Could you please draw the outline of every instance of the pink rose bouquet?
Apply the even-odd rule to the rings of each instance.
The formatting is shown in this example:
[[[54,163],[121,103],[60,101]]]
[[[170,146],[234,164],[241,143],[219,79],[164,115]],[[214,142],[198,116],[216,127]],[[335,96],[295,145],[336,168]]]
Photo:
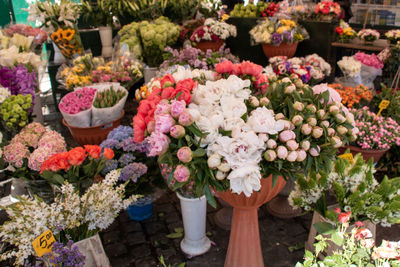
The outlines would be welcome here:
[[[362,63],[362,64],[379,69],[382,69],[384,65],[382,61],[373,53],[372,54],[368,54],[361,52],[357,52],[354,56],[354,58]]]
[[[340,13],[341,13],[341,9],[339,4],[335,2],[329,1],[322,1],[318,3],[317,3],[314,9],[314,14],[321,17],[328,17],[331,19],[335,17],[339,17]]]
[[[363,29],[358,32],[358,37],[363,40],[369,42],[375,41],[376,40],[380,38],[380,35],[378,31],[371,29]]]
[[[69,93],[62,98],[59,104],[59,109],[64,112],[68,114],[76,114],[82,111],[84,111],[91,108],[92,107],[92,103],[95,95],[96,89],[88,87],[84,87],[84,88]]]
[[[400,146],[400,125],[390,117],[386,118],[381,116],[376,116],[376,114],[370,111],[368,107],[364,107],[361,109],[353,109],[350,111],[354,114],[357,130],[355,130],[358,136],[356,143],[356,145],[364,149],[368,149],[387,150],[394,146]]]

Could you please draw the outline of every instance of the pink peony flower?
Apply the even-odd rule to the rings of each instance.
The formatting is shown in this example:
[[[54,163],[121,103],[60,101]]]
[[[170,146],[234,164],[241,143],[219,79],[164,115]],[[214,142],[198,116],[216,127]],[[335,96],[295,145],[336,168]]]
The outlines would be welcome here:
[[[287,160],[290,162],[295,162],[297,159],[298,155],[297,151],[290,151],[287,157]]]
[[[155,132],[168,133],[173,125],[175,125],[175,121],[170,114],[160,114],[155,117]]]
[[[174,118],[178,118],[181,113],[185,110],[186,106],[186,102],[182,100],[180,101],[176,100],[172,100],[171,103],[171,114]]]
[[[190,175],[190,171],[186,166],[182,165],[178,165],[175,170],[174,173],[174,178],[179,182],[185,182],[189,179]]]
[[[341,98],[339,93],[334,89],[328,86],[328,84],[324,83],[326,84],[321,84],[317,85],[312,88],[313,90],[314,95],[322,94],[323,92],[328,91],[329,91],[329,100],[327,104],[331,104],[333,102],[341,103]]]
[[[305,160],[307,156],[307,154],[304,150],[301,150],[297,151],[297,158],[296,160],[297,162],[301,162]]]
[[[270,162],[274,161],[276,159],[277,155],[275,151],[273,150],[267,150],[264,154],[265,161],[266,160]]]
[[[156,109],[154,113],[155,115],[168,114],[169,114],[171,110],[171,106],[168,102],[168,100],[164,100],[163,98],[157,105]]]
[[[242,74],[247,75],[253,76],[257,79],[259,78],[262,72],[263,68],[262,66],[255,64],[249,61],[243,61],[241,64],[241,70]]]
[[[271,139],[270,138],[267,142],[267,146],[269,149],[273,149],[277,147],[277,144],[275,140]]]
[[[180,125],[176,125],[172,126],[170,130],[170,134],[173,138],[177,139],[181,138],[185,135],[185,131],[184,127],[183,127]]]
[[[163,154],[167,151],[170,141],[168,137],[164,134],[160,132],[154,132],[148,137],[148,141],[150,145],[148,156],[158,156]]]
[[[190,148],[186,146],[184,147],[182,147],[178,150],[177,155],[178,158],[181,162],[186,163],[190,162],[192,159],[192,152]]]
[[[294,151],[298,149],[299,145],[296,141],[297,140],[290,140],[288,141],[287,141],[286,145],[289,150]]]
[[[228,74],[232,74],[233,72],[233,63],[230,61],[223,61],[215,66],[215,71],[221,74],[228,73]]]
[[[278,146],[276,150],[276,151],[278,158],[285,160],[286,159],[288,155],[288,151],[286,147],[284,146]]]
[[[311,155],[311,156],[315,157],[319,156],[320,152],[320,148],[318,145],[317,148],[310,148],[309,152]]]
[[[180,124],[184,126],[190,126],[194,121],[194,120],[190,113],[186,110],[179,115],[179,120],[178,118],[179,124]]]
[[[279,135],[279,137],[280,141],[285,142],[289,142],[287,141],[292,140],[296,138],[296,134],[293,131],[289,130],[284,130],[286,131],[282,131]]]

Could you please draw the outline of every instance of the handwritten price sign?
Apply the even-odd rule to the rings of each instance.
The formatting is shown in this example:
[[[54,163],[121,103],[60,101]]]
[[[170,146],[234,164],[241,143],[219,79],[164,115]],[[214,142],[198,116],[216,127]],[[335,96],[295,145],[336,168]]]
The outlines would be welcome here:
[[[35,239],[32,243],[32,245],[38,256],[39,257],[40,257],[48,253],[51,253],[53,244],[55,243],[55,239],[53,235],[50,230],[47,230]]]
[[[338,156],[340,157],[338,158],[341,158],[345,160],[347,160],[352,164],[354,163],[354,159],[352,153],[346,153]]]
[[[221,21],[224,21],[230,18],[231,17],[227,14],[223,14],[221,18]]]

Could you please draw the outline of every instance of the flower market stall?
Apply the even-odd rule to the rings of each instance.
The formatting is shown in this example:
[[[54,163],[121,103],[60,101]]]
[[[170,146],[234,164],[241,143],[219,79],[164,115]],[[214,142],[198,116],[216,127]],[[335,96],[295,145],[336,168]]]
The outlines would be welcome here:
[[[237,1],[229,14],[223,0],[114,0],[56,1],[31,1],[25,10],[31,25],[11,23],[0,30],[0,266],[215,266],[238,267],[289,266],[400,266],[400,29],[391,26],[377,27],[348,23],[339,3],[328,1],[316,3],[297,1]],[[52,90],[44,90],[47,80],[52,86]]]

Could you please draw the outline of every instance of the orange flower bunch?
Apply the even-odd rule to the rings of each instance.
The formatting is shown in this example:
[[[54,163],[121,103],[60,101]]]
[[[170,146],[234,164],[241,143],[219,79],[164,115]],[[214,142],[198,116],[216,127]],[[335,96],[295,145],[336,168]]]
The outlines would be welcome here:
[[[367,87],[363,85],[359,85],[355,88],[351,87],[344,87],[340,84],[329,84],[329,88],[330,87],[336,90],[340,95],[342,99],[342,104],[346,105],[348,108],[352,108],[359,104],[362,100],[369,102],[372,100],[373,96],[371,91]]]
[[[61,170],[68,171],[71,166],[78,166],[82,164],[88,156],[92,159],[98,159],[101,157],[102,149],[100,146],[94,145],[86,145],[83,147],[78,147],[74,148],[69,151],[56,154],[44,161],[41,167],[41,174],[45,171],[56,172]],[[111,160],[114,156],[114,151],[108,148],[104,148],[103,153],[103,157],[108,160]]]
[[[73,56],[75,54],[81,54],[82,52],[82,46],[81,41],[79,35],[77,35],[75,29],[68,28],[66,29],[59,28],[57,31],[53,32],[50,36],[53,42],[59,47],[61,52],[65,57],[69,58]]]

